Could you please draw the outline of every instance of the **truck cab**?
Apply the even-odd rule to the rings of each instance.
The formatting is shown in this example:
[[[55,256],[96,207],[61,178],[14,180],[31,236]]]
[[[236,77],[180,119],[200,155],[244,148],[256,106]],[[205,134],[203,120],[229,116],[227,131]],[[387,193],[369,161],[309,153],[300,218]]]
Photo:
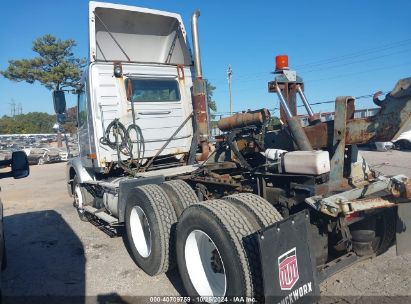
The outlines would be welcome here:
[[[107,140],[111,142],[115,141],[113,130],[109,125],[116,118],[126,129],[131,125],[137,125],[139,130],[134,130],[125,136],[135,143],[131,149],[136,162],[142,165],[155,155],[163,145],[192,113],[193,62],[186,37],[186,32],[180,15],[172,13],[136,7],[106,3],[90,2],[89,17],[89,41],[90,45],[89,64],[84,73],[77,91],[78,95],[78,121],[79,155],[81,166],[89,172],[90,176],[107,171],[108,167],[119,158],[124,160],[130,158],[129,153],[119,153],[114,145],[107,144]],[[193,135],[193,125],[190,118],[161,152],[159,157],[168,157],[177,161],[187,155],[190,149]]]

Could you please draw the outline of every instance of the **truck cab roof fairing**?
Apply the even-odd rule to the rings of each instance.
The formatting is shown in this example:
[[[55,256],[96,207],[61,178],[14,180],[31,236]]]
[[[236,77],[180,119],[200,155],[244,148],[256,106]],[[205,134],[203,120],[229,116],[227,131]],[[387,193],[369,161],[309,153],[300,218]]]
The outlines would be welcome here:
[[[192,65],[192,60],[186,39],[186,33],[180,15],[162,11],[138,7],[98,2],[89,2],[89,52],[90,62],[100,61],[111,62],[116,61],[146,63]]]

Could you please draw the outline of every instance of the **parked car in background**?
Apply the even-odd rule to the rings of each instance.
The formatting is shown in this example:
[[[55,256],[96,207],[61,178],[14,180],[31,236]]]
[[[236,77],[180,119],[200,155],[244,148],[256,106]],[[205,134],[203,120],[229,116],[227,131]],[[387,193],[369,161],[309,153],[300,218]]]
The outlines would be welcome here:
[[[372,150],[380,151],[385,152],[383,151],[388,151],[393,149],[406,150],[411,150],[411,126],[408,127],[408,128],[395,139],[391,141],[387,142],[374,142],[367,145],[366,147]]]
[[[56,148],[33,148],[31,149],[25,149],[24,151],[26,152],[28,159],[29,164],[32,165],[34,164],[41,165],[48,163],[57,162],[61,161],[60,151],[61,153],[62,151]]]
[[[395,145],[396,148],[402,150],[411,150],[411,126],[409,126],[409,128],[404,132],[395,140],[393,141]]]
[[[59,152],[60,160],[61,161],[67,161],[69,156],[68,152],[66,151],[61,151]]]
[[[372,150],[380,151],[382,152],[392,150],[394,147],[394,143],[392,142],[375,142],[369,145]]]
[[[10,151],[8,150],[6,150],[0,149],[0,161],[3,160],[7,159],[7,156],[10,155]]]

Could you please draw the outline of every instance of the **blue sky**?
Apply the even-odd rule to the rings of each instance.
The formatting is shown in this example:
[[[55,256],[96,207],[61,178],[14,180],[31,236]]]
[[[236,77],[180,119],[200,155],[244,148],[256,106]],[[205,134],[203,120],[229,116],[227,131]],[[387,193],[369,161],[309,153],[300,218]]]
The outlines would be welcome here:
[[[217,87],[215,95],[219,111],[225,112],[229,110],[228,86],[226,76],[227,66],[231,63],[233,71],[233,110],[277,107],[277,96],[267,93],[267,82],[273,77],[270,73],[274,68],[274,59],[276,54],[288,54],[290,67],[296,69],[298,74],[304,78],[306,93],[310,103],[331,100],[340,95],[358,96],[372,93],[378,90],[391,90],[398,79],[411,76],[411,1],[375,1],[370,0],[356,1],[213,1],[154,1],[120,0],[116,3],[147,7],[176,12],[181,14],[188,30],[191,12],[197,8],[201,10],[200,25],[200,40],[202,51],[203,74]],[[31,58],[35,55],[31,50],[33,40],[47,32],[63,39],[74,38],[78,43],[74,53],[80,57],[87,57],[88,39],[87,19],[88,1],[83,0],[39,1],[11,1],[5,0],[0,11],[0,36],[2,40],[0,51],[0,70],[6,69],[9,59]],[[16,83],[0,77],[0,115],[9,114],[11,100],[22,104],[24,113],[32,111],[52,112],[51,92],[37,84]],[[371,99],[359,99],[356,108],[373,107]],[[332,103],[314,107],[315,111],[328,111],[333,109]],[[68,100],[72,106],[75,100],[72,95]]]

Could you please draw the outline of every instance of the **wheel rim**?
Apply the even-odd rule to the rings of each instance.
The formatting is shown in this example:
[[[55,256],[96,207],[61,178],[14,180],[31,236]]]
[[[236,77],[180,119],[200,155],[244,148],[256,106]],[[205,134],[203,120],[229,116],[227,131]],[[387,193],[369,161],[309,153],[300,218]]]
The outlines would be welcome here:
[[[38,165],[43,165],[44,163],[44,159],[42,158],[40,158],[38,162]]]
[[[81,189],[79,185],[75,185],[74,197],[76,205],[78,209],[83,209],[83,201],[82,196]]]
[[[224,264],[219,251],[212,239],[204,232],[200,230],[194,230],[187,237],[185,245],[185,256],[186,266],[190,280],[197,292],[201,296],[224,296],[226,292],[227,284],[226,272],[225,271]]]
[[[138,206],[134,206],[131,211],[130,218],[130,227],[132,239],[135,246],[138,252],[142,257],[146,258],[150,255],[151,251],[152,244],[151,239],[151,232],[149,223],[146,215],[142,209]]]

